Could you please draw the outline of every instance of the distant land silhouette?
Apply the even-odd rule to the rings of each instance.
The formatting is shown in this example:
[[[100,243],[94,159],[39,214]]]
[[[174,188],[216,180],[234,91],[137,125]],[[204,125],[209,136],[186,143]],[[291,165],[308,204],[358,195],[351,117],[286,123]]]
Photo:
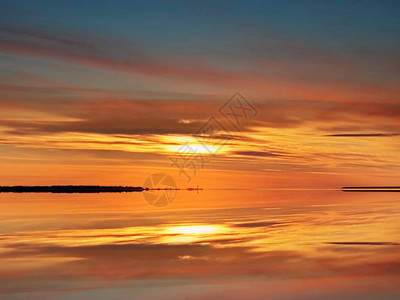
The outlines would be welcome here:
[[[400,192],[400,187],[342,187],[341,190],[345,192]]]
[[[184,189],[174,188],[163,188],[151,189],[142,187],[126,186],[108,186],[86,185],[55,185],[51,186],[0,186],[0,193],[110,193],[133,192],[139,192],[151,190],[180,190],[195,191],[202,190],[202,188],[188,188]]]
[[[86,185],[54,185],[52,186],[0,186],[0,193],[8,193],[6,192],[14,193],[91,193],[122,192],[140,192],[146,189],[142,187],[124,186],[108,186]]]
[[[177,190],[196,191],[203,190],[203,188],[195,187],[197,188],[154,188],[154,189],[142,187],[128,186],[111,186],[89,185],[53,185],[51,186],[0,186],[0,193],[111,193],[134,192],[140,192],[152,190]],[[342,187],[340,191],[347,192],[400,192],[400,187],[355,187]]]

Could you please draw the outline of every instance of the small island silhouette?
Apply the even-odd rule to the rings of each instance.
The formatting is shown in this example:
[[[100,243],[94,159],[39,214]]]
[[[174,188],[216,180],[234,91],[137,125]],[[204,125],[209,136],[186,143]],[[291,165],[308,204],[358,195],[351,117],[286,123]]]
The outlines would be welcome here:
[[[200,188],[189,188],[185,189],[173,188],[162,188],[152,189],[143,187],[127,186],[110,186],[88,185],[55,185],[51,186],[0,186],[0,193],[111,193],[134,192],[141,192],[151,190],[188,190],[186,191],[203,190]]]

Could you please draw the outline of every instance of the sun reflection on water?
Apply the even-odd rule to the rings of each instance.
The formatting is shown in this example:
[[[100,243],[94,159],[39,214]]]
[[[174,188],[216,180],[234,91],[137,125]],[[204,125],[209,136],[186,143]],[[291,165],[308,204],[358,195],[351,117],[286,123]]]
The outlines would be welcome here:
[[[183,243],[197,243],[206,242],[215,239],[216,236],[223,235],[229,232],[229,227],[221,225],[207,224],[186,224],[184,225],[172,226],[166,227],[164,233],[161,237],[161,242],[170,244]]]

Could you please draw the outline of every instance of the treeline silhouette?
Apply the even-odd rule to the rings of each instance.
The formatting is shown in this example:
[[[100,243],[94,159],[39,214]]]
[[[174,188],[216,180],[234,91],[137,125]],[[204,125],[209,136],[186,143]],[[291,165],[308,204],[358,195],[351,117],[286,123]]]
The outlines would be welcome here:
[[[54,185],[52,186],[0,186],[0,193],[103,193],[108,192],[112,193],[131,192],[140,192],[146,189],[142,187],[124,186],[107,186],[85,185]]]

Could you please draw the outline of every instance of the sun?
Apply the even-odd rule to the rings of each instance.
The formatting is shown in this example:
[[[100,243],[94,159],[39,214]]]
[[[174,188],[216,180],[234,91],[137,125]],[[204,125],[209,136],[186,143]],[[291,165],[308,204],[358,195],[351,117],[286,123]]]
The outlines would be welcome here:
[[[192,226],[179,226],[171,227],[167,229],[167,233],[172,234],[195,235],[210,234],[214,233],[218,231],[218,227],[217,226],[205,225],[194,225]]]
[[[221,145],[205,144],[200,143],[197,139],[192,136],[176,136],[168,135],[160,137],[160,139],[164,146],[165,151],[169,153],[184,154],[209,154],[224,153],[226,152]]]

